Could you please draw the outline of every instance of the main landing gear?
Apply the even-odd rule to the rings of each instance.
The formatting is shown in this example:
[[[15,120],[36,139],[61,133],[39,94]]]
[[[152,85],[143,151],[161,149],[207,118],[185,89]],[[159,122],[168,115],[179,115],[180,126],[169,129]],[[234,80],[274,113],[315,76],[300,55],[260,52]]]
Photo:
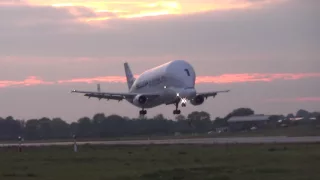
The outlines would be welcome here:
[[[173,114],[180,114],[181,112],[182,111],[178,110],[179,103],[177,103],[175,104],[176,108],[173,112]]]

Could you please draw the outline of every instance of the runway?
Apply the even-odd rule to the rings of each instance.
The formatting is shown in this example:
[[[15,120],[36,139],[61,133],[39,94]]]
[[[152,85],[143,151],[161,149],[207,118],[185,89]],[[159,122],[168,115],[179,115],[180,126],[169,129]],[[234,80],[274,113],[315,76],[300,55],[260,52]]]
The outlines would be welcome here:
[[[95,141],[77,142],[78,145],[90,144],[93,145],[144,145],[156,144],[160,145],[171,144],[252,144],[275,143],[316,143],[320,142],[320,136],[314,136],[296,137],[276,136],[271,137],[235,137],[213,138],[201,138],[179,139],[153,140],[131,140],[109,141]],[[69,142],[52,142],[30,143],[26,142],[21,144],[24,146],[47,146],[60,145],[58,146],[67,145],[71,145],[75,142],[71,141]],[[19,143],[1,143],[2,147],[11,146],[15,146]]]

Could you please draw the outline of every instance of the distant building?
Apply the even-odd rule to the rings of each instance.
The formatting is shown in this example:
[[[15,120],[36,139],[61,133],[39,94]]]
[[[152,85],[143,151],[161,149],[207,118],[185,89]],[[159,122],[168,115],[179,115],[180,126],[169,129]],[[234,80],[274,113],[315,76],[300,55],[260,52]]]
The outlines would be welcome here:
[[[311,120],[316,120],[316,117],[295,117],[288,119],[291,121],[295,121],[308,120],[306,121],[310,120],[313,121]]]
[[[303,117],[292,117],[294,118],[289,118],[290,121],[298,121],[306,119]]]
[[[270,124],[275,123],[271,121],[270,115],[251,115],[249,116],[234,116],[228,119],[229,129],[231,131],[245,131],[258,129],[262,129],[268,127],[269,127]]]

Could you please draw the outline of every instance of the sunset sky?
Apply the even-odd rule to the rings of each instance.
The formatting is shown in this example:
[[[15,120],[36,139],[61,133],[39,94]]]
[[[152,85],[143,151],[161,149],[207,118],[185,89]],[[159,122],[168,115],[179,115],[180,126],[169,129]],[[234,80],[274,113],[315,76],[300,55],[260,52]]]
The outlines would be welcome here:
[[[284,114],[295,112],[301,108],[311,111],[320,111],[320,24],[318,23],[320,15],[320,0],[179,0],[173,1],[135,0],[113,1],[99,0],[0,0],[0,116],[5,117],[11,115],[17,118],[24,119],[47,117],[60,117],[70,122],[84,116],[91,117],[98,112],[133,117],[137,117],[139,109],[126,102],[109,101],[88,99],[78,94],[70,94],[71,89],[96,90],[96,83],[101,83],[101,90],[115,92],[127,92],[122,64],[127,61],[137,76],[147,69],[175,59],[185,59],[193,65],[197,74],[197,90],[203,91],[231,89],[231,93],[221,94],[214,99],[210,98],[202,105],[195,107],[191,105],[181,109],[184,116],[194,110],[208,111],[213,117],[222,116],[239,107],[250,107],[258,113],[273,114]],[[161,113],[171,118],[174,106],[162,106],[148,110],[148,117]]]

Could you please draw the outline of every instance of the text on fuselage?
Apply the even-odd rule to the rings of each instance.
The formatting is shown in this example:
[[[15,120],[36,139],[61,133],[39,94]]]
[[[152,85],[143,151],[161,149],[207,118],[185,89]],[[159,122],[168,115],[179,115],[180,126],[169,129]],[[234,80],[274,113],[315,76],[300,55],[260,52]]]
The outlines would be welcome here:
[[[163,76],[159,77],[154,79],[152,79],[148,81],[143,81],[136,84],[136,89],[138,89],[148,86],[155,86],[164,82],[165,81],[165,77]]]

